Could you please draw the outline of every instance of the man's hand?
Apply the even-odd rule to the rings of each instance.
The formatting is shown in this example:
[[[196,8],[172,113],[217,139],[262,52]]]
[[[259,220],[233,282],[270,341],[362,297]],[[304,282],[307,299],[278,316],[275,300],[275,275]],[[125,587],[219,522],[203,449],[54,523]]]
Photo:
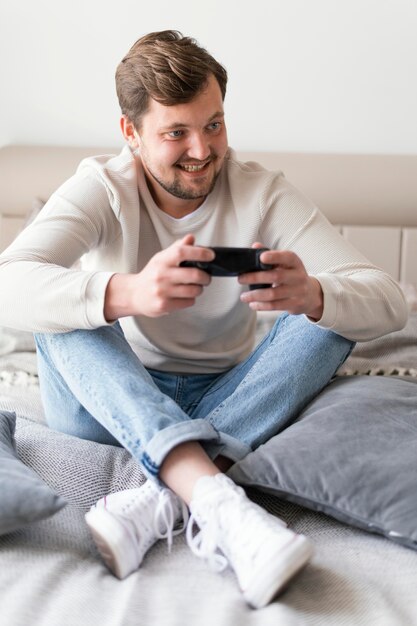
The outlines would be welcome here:
[[[193,235],[186,235],[185,237],[153,256],[143,270],[137,274],[115,274],[110,280],[106,289],[104,312],[105,318],[110,321],[127,316],[144,315],[150,317],[158,317],[169,314],[173,311],[193,306],[197,297],[201,295],[205,286],[209,285],[211,278],[208,273],[196,268],[183,268],[178,266],[183,260],[204,261],[212,261],[215,255],[210,249],[194,245],[195,239]]]
[[[280,251],[270,250],[262,253],[260,260],[265,263],[274,265],[273,269],[260,272],[247,273],[239,276],[239,283],[244,284],[271,283],[272,287],[264,289],[257,289],[242,293],[241,301],[248,303],[252,309],[260,311],[282,310],[294,314],[304,314],[317,322],[323,315],[323,293],[319,281],[313,277],[308,275],[300,258],[294,253],[290,251]],[[257,248],[266,247],[257,242],[252,247]]]

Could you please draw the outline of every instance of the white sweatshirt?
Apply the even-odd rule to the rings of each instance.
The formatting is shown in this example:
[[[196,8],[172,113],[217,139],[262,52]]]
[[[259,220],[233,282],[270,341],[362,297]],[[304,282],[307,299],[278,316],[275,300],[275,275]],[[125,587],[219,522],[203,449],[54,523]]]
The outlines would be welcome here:
[[[106,285],[114,272],[139,272],[153,255],[188,233],[195,235],[197,245],[249,247],[257,240],[272,249],[289,249],[299,255],[308,272],[320,281],[324,296],[324,312],[317,324],[356,341],[366,341],[403,327],[407,318],[407,308],[403,294],[395,281],[371,263],[342,238],[313,204],[290,184],[280,172],[267,171],[258,164],[238,162],[231,149],[213,191],[196,211],[181,219],[172,218],[156,206],[149,192],[141,165],[137,161],[126,146],[118,156],[108,155],[84,159],[75,174],[53,194],[35,221],[26,228],[0,257],[0,325],[38,332],[64,332],[76,329],[93,329],[107,324],[103,313]],[[140,316],[120,319],[122,327],[132,348],[147,367],[181,373],[222,372],[244,359],[253,347],[256,314],[238,298],[244,288],[234,277],[213,279],[193,307],[158,318]],[[82,269],[71,268],[82,257]]]

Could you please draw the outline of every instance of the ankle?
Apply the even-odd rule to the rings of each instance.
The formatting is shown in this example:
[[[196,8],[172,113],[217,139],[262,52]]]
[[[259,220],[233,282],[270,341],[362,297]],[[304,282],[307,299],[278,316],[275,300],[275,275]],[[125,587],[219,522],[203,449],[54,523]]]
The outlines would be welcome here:
[[[219,473],[218,467],[213,463],[199,443],[194,441],[181,444],[176,447],[168,454],[163,463],[160,472],[160,478],[169,488],[189,505],[193,497],[194,488],[199,479],[206,477],[213,476]]]

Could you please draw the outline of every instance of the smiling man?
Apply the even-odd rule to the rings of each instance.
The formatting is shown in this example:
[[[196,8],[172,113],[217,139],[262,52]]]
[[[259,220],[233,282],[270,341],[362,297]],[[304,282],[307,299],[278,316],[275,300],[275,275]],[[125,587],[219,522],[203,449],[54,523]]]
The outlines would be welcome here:
[[[137,148],[154,201],[165,212],[174,217],[179,218],[195,210],[213,189],[223,164],[228,149],[226,128],[224,123],[223,98],[219,84],[213,74],[207,78],[207,83],[190,103],[165,105],[151,99],[145,118],[136,131],[135,125],[128,117],[123,116],[121,123],[123,134],[133,148]]]
[[[348,355],[355,341],[364,341],[403,327],[407,314],[405,300],[397,284],[344,241],[315,206],[277,172],[266,171],[257,163],[241,163],[228,145],[223,106],[227,80],[226,70],[193,40],[175,31],[162,31],[137,40],[116,71],[116,86],[122,114],[121,128],[127,144],[120,155],[99,156],[83,161],[74,176],[55,192],[38,217],[0,257],[0,289],[9,296],[0,306],[0,324],[36,332],[40,382],[46,417],[50,426],[79,437],[126,447],[150,479],[139,488],[106,495],[85,517],[108,568],[121,579],[137,569],[153,543],[185,530],[190,549],[217,570],[232,566],[246,601],[253,607],[264,607],[308,561],[312,553],[310,542],[250,501],[226,475],[227,469],[288,425],[325,386]],[[266,269],[244,273],[237,278],[212,277],[197,265],[214,260],[213,246],[269,249],[259,255]],[[253,346],[257,310],[285,311],[259,346]],[[184,261],[195,262],[197,267],[183,266]],[[82,257],[82,269],[72,267]]]

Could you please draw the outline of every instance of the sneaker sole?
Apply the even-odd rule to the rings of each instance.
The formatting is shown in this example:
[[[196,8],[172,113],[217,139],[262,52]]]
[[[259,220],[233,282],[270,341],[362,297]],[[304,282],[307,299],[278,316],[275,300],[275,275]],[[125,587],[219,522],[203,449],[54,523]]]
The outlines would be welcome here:
[[[290,541],[287,545],[276,554],[272,555],[273,559],[263,567],[261,572],[256,573],[253,577],[251,582],[246,590],[242,590],[246,600],[252,607],[257,609],[265,606],[271,602],[286,586],[289,581],[308,563],[314,552],[312,544],[302,535],[295,535],[294,539]],[[271,581],[266,585],[265,581]]]
[[[134,571],[140,566],[132,558],[132,554],[135,555],[135,547],[130,540],[127,543],[126,538],[127,533],[113,517],[104,509],[93,509],[85,515],[86,522],[101,556],[106,565],[114,575],[120,579],[124,578]]]

